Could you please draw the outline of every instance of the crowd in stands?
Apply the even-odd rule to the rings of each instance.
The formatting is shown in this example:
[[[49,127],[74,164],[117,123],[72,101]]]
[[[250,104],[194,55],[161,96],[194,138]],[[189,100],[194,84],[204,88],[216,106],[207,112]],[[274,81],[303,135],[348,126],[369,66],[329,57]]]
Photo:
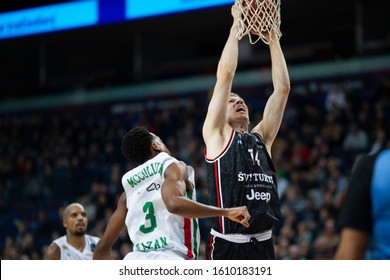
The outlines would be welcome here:
[[[198,200],[208,203],[206,179],[207,174],[204,158],[204,144],[201,131],[208,103],[208,94],[196,92],[188,95],[136,101],[139,106],[134,106],[134,101],[119,101],[113,103],[50,108],[29,112],[0,114],[0,259],[42,259],[44,251],[51,241],[65,233],[60,214],[68,203],[79,201],[84,205],[89,217],[88,233],[101,236],[122,192],[121,177],[131,167],[126,161],[120,150],[121,139],[124,133],[135,125],[143,125],[162,138],[174,156],[195,167]],[[390,75],[347,77],[323,81],[309,81],[298,84],[292,83],[292,89],[281,128],[274,145],[272,155],[277,170],[279,193],[281,201],[282,219],[274,230],[277,260],[299,259],[332,259],[340,238],[337,223],[339,207],[353,163],[360,154],[373,152],[389,144],[390,119],[387,114],[390,110]],[[253,118],[260,118],[266,97],[269,86],[252,86],[235,90],[247,100]],[[121,259],[133,248],[124,228],[121,236],[115,244],[114,254],[117,259]],[[209,228],[208,219],[200,219],[201,234],[204,246]]]

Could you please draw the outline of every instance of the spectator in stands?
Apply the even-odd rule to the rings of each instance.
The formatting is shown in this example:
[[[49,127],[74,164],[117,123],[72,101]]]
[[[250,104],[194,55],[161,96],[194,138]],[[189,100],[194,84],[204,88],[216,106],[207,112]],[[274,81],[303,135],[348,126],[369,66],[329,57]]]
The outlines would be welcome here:
[[[323,229],[319,232],[318,236],[314,239],[313,248],[314,259],[332,259],[336,248],[339,241],[339,236],[336,227],[334,219],[330,218],[325,221]]]
[[[366,152],[366,150],[368,146],[368,139],[367,132],[359,128],[357,124],[353,122],[349,124],[349,129],[347,133],[344,138],[342,146],[344,150],[345,155],[346,163],[348,166],[353,163],[356,156],[362,153]]]
[[[348,104],[347,103],[346,93],[345,91],[340,84],[335,84],[328,92],[326,95],[325,103],[325,107],[328,112],[330,112],[335,109],[346,109]]]

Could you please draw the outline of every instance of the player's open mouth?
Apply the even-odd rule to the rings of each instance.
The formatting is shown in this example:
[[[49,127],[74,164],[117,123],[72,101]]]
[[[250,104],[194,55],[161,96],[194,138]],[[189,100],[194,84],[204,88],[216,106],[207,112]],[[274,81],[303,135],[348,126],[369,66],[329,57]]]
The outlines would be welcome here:
[[[236,111],[237,112],[245,112],[245,108],[243,107],[238,107]]]

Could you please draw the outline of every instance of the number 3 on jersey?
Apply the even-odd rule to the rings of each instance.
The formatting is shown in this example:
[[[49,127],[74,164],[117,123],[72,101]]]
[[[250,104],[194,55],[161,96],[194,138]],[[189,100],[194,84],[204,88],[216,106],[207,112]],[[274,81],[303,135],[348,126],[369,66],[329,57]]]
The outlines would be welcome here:
[[[144,233],[149,233],[151,232],[157,227],[155,214],[153,204],[152,202],[146,202],[143,207],[143,212],[146,213],[145,218],[145,223],[139,227],[140,231]]]

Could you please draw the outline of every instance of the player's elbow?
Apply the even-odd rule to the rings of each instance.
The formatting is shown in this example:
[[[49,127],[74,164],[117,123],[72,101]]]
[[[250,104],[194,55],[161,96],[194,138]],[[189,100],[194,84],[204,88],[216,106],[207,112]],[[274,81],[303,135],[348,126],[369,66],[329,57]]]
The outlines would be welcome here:
[[[289,81],[286,81],[282,83],[280,87],[282,88],[280,88],[281,92],[282,92],[287,95],[289,94],[291,89],[291,85]]]
[[[277,88],[275,89],[282,94],[287,95],[289,95],[291,88],[290,82],[289,81],[285,81],[282,83],[278,84]]]
[[[173,214],[179,214],[180,212],[180,206],[178,202],[177,204],[177,199],[169,199],[165,201],[165,204],[168,211]]]
[[[184,211],[186,211],[186,203],[187,199],[184,197],[180,195],[176,196],[172,196],[163,200],[167,209],[170,213],[182,216]]]

